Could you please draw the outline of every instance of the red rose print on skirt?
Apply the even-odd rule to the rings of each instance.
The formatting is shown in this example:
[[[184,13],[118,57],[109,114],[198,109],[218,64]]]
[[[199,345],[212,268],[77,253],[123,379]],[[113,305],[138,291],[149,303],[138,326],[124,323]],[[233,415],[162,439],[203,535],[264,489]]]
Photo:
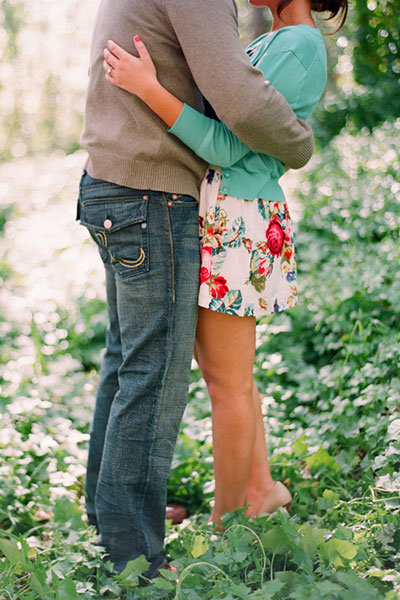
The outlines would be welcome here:
[[[227,282],[225,278],[221,276],[219,276],[214,279],[211,284],[210,288],[211,294],[213,298],[223,298],[229,290],[228,286],[226,284]]]
[[[212,246],[203,245],[201,253],[201,261],[200,280],[200,284],[207,282],[211,278],[212,260]]]
[[[272,254],[276,256],[280,256],[282,252],[283,245],[285,234],[281,222],[277,216],[273,216],[266,231],[267,245],[269,250]]]

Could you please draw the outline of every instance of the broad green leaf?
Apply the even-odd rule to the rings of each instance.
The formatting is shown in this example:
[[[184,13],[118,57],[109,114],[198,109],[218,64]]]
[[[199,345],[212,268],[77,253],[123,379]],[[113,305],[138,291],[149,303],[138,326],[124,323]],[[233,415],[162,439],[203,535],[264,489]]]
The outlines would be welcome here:
[[[264,589],[272,596],[277,593],[281,591],[285,586],[286,585],[284,582],[277,579],[273,579],[273,580],[265,582],[263,585],[263,589]]]
[[[292,559],[295,564],[307,575],[311,575],[313,570],[313,557],[300,546],[295,546],[292,551]]]
[[[315,453],[305,459],[307,464],[310,469],[311,473],[314,474],[322,470],[322,472],[326,470],[336,473],[340,472],[342,470],[340,465],[335,458],[330,455],[327,451],[320,447]]]
[[[158,577],[153,579],[151,585],[167,592],[169,592],[175,589],[176,585],[163,577]]]
[[[344,588],[336,583],[329,581],[323,581],[314,584],[316,589],[320,592],[322,596],[328,600],[338,597],[339,592]]]
[[[292,448],[297,457],[298,456],[302,455],[307,451],[308,447],[306,443],[306,439],[307,439],[305,435],[304,435],[299,438],[292,444]]]
[[[65,522],[77,519],[81,521],[81,512],[78,506],[65,496],[63,496],[56,501],[54,512],[54,521],[57,523],[65,523]]]
[[[16,566],[18,564],[23,560],[23,556],[22,552],[18,547],[17,542],[8,539],[0,538],[0,550],[6,557],[12,566]]]
[[[276,526],[261,535],[261,541],[263,545],[264,549],[274,554],[285,554],[290,548],[283,530],[281,526]]]
[[[68,577],[59,584],[56,596],[57,600],[78,600],[79,596],[78,596],[74,582]]]
[[[167,569],[160,569],[160,573],[161,573],[164,579],[167,579],[171,581],[176,581],[178,577],[178,574],[175,572],[171,570]]]
[[[100,590],[100,595],[102,596],[106,595],[107,592],[109,592],[116,595],[117,597],[120,593],[121,589],[119,585],[118,585],[116,581],[113,581],[113,582],[105,584]]]
[[[241,600],[247,600],[249,597],[249,588],[242,582],[237,583],[233,582],[229,582],[229,592],[233,593],[232,594],[232,597],[236,599],[237,598]]]
[[[299,548],[296,548],[296,558],[295,562],[305,569],[308,573],[312,572],[313,564],[313,560],[317,554],[319,546],[323,543],[325,530],[314,528],[310,526],[300,526],[298,530],[300,534]]]
[[[358,551],[358,546],[347,541],[335,538],[331,538],[321,546],[321,550],[327,557],[330,562],[339,566],[344,563],[340,560],[336,560],[342,558],[348,561],[352,560],[356,555]]]
[[[319,546],[324,542],[324,538],[326,530],[317,528],[310,526],[304,525],[299,527],[299,533],[301,534],[300,543],[303,548],[311,555],[314,555],[318,546]]]
[[[365,600],[376,600],[377,596],[377,589],[373,586],[366,580],[358,577],[356,573],[352,571],[348,572],[340,572],[340,571],[336,573],[336,577],[339,582],[347,587],[355,599],[359,597]]]
[[[384,570],[373,568],[372,568],[367,571],[366,570],[366,575],[370,577],[374,577],[380,579],[384,576],[385,572]]]
[[[215,552],[213,556],[213,561],[216,565],[220,566],[225,565],[229,565],[232,563],[232,559],[231,552],[219,551],[221,552]]]
[[[193,542],[193,546],[191,550],[191,555],[192,553],[193,558],[197,558],[203,555],[207,550],[208,546],[208,542],[206,538],[204,536],[200,535],[196,535],[194,538]]]
[[[241,563],[244,561],[248,558],[248,553],[249,552],[245,551],[236,550],[233,554],[233,559],[239,563]]]
[[[147,561],[144,555],[141,555],[134,560],[128,562],[125,568],[117,577],[118,579],[132,581],[132,582],[141,574],[148,570],[151,563]]]
[[[354,537],[354,535],[352,529],[341,524],[339,524],[336,529],[335,538],[341,539],[349,541],[353,541]]]
[[[300,586],[296,588],[289,594],[288,599],[293,600],[310,600],[310,598],[313,600],[321,600],[320,594],[316,598],[315,594],[310,595],[310,590],[307,585],[307,587]]]

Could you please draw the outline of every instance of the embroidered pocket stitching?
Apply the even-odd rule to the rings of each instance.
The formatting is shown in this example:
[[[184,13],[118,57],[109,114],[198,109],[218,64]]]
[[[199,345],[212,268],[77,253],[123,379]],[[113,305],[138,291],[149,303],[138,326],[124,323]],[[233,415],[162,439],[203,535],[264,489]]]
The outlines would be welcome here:
[[[115,258],[112,253],[110,249],[108,248],[108,244],[107,237],[104,232],[97,232],[95,234],[98,239],[103,246],[107,249],[109,253],[111,258],[111,262],[115,263],[119,263],[123,266],[127,268],[136,268],[142,264],[146,258],[146,254],[142,247],[140,249],[140,255],[138,259],[132,260]]]
[[[105,248],[107,248],[107,239],[106,235],[102,232],[98,232],[94,234],[96,235],[96,236],[100,241]]]
[[[144,261],[146,257],[146,255],[142,247],[141,250],[139,258],[134,261],[132,261],[125,259],[119,259],[115,258],[109,250],[111,257],[112,262],[117,262],[124,266],[128,268],[136,268],[141,265]]]

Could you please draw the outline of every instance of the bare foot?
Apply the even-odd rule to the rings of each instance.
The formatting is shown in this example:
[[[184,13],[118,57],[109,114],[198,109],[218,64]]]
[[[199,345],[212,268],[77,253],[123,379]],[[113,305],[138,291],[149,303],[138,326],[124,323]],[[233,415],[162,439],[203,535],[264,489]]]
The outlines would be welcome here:
[[[245,514],[250,516],[252,518],[259,515],[261,509],[265,502],[265,500],[268,495],[274,487],[275,483],[274,480],[269,487],[262,490],[263,491],[257,490],[257,492],[252,492],[247,495],[247,504],[249,504],[249,508],[246,510]]]
[[[269,493],[265,496],[264,500],[259,509],[257,515],[270,514],[280,507],[286,508],[289,513],[292,497],[287,487],[282,483],[278,481],[274,483],[274,485]]]

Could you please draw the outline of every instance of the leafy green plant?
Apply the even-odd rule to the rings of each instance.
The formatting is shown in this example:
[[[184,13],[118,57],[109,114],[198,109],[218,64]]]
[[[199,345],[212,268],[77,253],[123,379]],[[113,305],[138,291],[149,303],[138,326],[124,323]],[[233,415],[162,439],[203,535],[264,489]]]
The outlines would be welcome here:
[[[318,140],[324,147],[328,145],[331,139],[345,129],[355,135],[364,128],[368,128],[369,131],[388,120],[395,120],[399,114],[400,54],[399,36],[400,18],[396,0],[374,1],[355,0],[350,6],[350,15],[347,26],[341,33],[339,44],[341,52],[339,56],[344,52],[348,59],[346,69],[352,71],[354,82],[350,91],[348,85],[342,87],[334,93],[328,93],[323,104],[314,117],[314,126]]]
[[[398,267],[399,261],[400,129],[396,123],[378,128],[373,135],[341,135],[317,157],[299,181],[297,192],[304,209],[296,237],[299,261],[300,305],[295,309],[259,321],[255,376],[262,395],[272,472],[290,488],[294,499],[290,516],[283,510],[250,521],[243,510],[224,516],[224,531],[216,536],[208,521],[213,492],[210,401],[198,368],[192,371],[188,406],[179,437],[168,486],[168,499],[185,505],[190,515],[178,526],[167,525],[165,555],[178,571],[163,571],[162,576],[147,582],[143,574],[149,565],[142,556],[129,563],[122,574],[111,578],[94,530],[85,520],[83,483],[89,428],[106,321],[103,302],[83,293],[71,307],[52,303],[17,320],[0,319],[1,391],[0,472],[0,595],[11,600],[137,599],[166,600],[235,600],[244,598],[270,600],[352,600],[360,596],[366,599],[400,600],[399,550],[400,546],[400,381],[398,370],[400,356]],[[8,288],[19,283],[12,269]]]

